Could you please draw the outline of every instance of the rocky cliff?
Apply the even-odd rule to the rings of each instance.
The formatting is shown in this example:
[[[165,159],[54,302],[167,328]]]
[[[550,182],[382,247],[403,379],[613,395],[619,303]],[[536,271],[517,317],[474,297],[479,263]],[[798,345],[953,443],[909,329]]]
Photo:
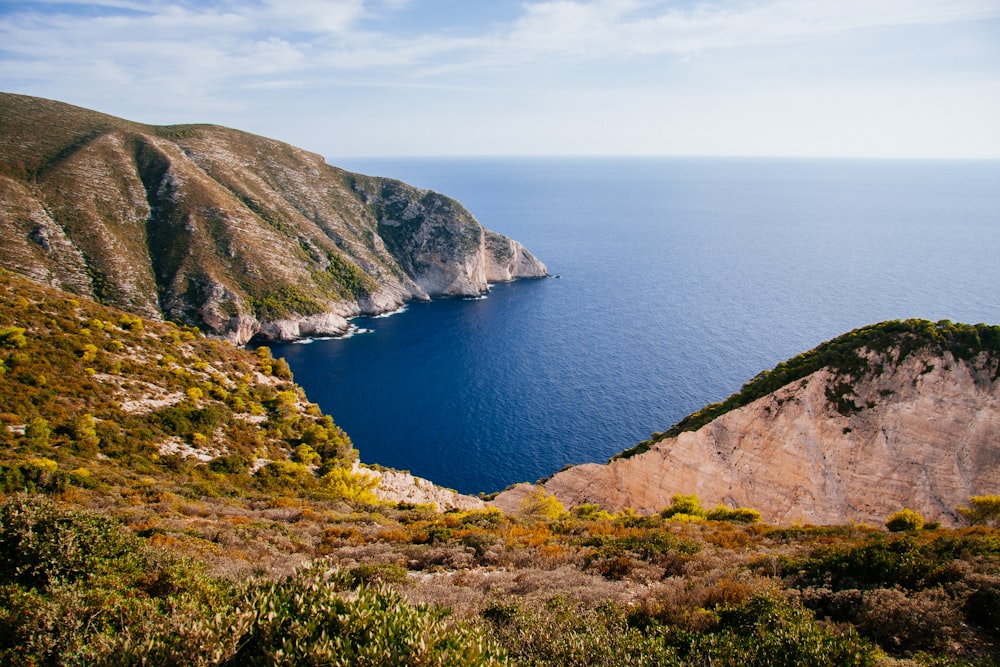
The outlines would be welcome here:
[[[0,265],[42,282],[153,318],[181,321],[241,343],[253,337],[284,339],[345,332],[349,316],[390,311],[411,300],[483,294],[489,282],[545,276],[546,267],[517,242],[485,229],[461,204],[445,196],[388,179],[353,174],[328,165],[322,157],[286,144],[222,127],[207,125],[153,127],[56,102],[0,93],[0,236],[4,245]]]
[[[972,496],[1000,491],[1000,328],[909,321],[872,326],[844,336],[759,376],[727,404],[715,404],[606,465],[590,464],[569,468],[544,482],[544,489],[569,506],[590,502],[615,511],[628,506],[646,514],[668,507],[674,494],[697,494],[704,504],[751,507],[761,510],[766,521],[831,524],[857,520],[881,525],[889,513],[908,506],[930,518],[951,524],[957,508]],[[521,485],[500,495],[494,503],[511,510],[533,485]],[[761,389],[776,383],[782,385],[759,396]]]

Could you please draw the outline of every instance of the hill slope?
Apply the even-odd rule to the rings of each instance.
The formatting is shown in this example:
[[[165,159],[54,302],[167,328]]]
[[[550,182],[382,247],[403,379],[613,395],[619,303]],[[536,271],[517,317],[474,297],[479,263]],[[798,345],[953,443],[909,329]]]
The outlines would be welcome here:
[[[441,509],[479,507],[483,503],[399,472],[358,471],[356,454],[347,435],[305,397],[283,360],[272,360],[266,347],[252,353],[204,336],[194,328],[149,321],[33,282],[0,269],[0,494],[23,490],[128,499],[166,494],[267,501],[276,496],[308,496],[328,501],[385,499],[437,504]]]
[[[5,245],[0,265],[43,282],[149,317],[186,323],[242,343],[257,335],[278,339],[346,331],[345,316],[390,311],[410,300],[447,295],[478,295],[492,282],[546,275],[545,266],[517,242],[486,229],[455,200],[396,181],[353,174],[328,165],[321,156],[276,141],[213,125],[151,127],[53,101],[0,93],[0,237]]]
[[[909,320],[875,325],[852,332],[760,375],[724,403],[711,405],[605,465],[585,464],[560,472],[544,483],[544,488],[568,506],[591,502],[613,510],[629,507],[648,514],[668,506],[674,494],[696,494],[708,503],[757,508],[767,521],[833,524],[856,520],[881,523],[889,513],[907,506],[948,524],[955,520],[955,509],[969,496],[996,492],[1000,479],[1000,328]],[[495,501],[501,507],[513,507],[528,486],[502,493]]]

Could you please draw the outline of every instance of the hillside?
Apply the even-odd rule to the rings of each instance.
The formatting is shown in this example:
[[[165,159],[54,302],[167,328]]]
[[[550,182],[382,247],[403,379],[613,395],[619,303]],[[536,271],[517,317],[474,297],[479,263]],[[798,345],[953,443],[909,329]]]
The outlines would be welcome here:
[[[148,321],[0,270],[0,487],[0,493],[25,490],[136,499],[153,495],[228,497],[244,501],[264,501],[287,494],[310,495],[330,501],[383,497],[438,503],[441,508],[478,506],[482,504],[399,472],[360,471],[349,437],[313,404],[295,383],[285,360],[273,360],[264,346],[253,353],[207,337],[192,327]]]
[[[320,156],[280,142],[213,125],[147,126],[53,101],[0,92],[0,237],[4,245],[0,266],[54,286],[151,318],[178,321],[243,344],[253,336],[274,339],[342,333],[348,329],[347,317],[391,311],[406,302],[438,296],[481,294],[491,282],[546,275],[545,267],[519,243],[486,229],[455,200],[396,181],[350,173],[328,165]]]
[[[480,505],[442,512],[402,493],[387,501],[357,462],[348,437],[302,395],[283,362],[206,337],[194,328],[151,321],[0,271],[0,663],[12,665],[268,665],[291,664],[379,665],[389,664],[687,666],[711,664],[836,666],[995,665],[1000,614],[1000,533],[992,527],[915,529],[891,534],[872,526],[785,527],[762,524],[754,510],[700,509],[697,497],[672,497],[668,511],[643,517],[628,509],[612,514],[591,503],[568,508],[548,494],[528,493],[507,513]],[[1000,514],[1000,497],[978,499],[968,517],[983,524]],[[400,484],[421,485],[404,474],[385,472],[397,494]]]
[[[544,489],[568,505],[591,502],[613,511],[627,506],[644,513],[660,511],[675,494],[697,494],[711,504],[755,507],[770,521],[834,524],[852,521],[878,522],[899,507],[911,507],[939,521],[952,524],[957,518],[955,510],[969,496],[996,492],[1000,479],[1000,327],[911,320],[882,323],[853,331],[757,376],[727,401],[709,406],[604,465],[588,464],[564,470],[543,483]],[[495,500],[499,507],[512,507],[530,485],[510,490]]]

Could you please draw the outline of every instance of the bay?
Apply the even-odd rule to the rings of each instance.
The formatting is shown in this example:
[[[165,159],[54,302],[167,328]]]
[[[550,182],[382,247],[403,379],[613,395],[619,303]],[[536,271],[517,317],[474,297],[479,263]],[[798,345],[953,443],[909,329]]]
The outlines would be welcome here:
[[[485,226],[520,240],[559,277],[496,285],[486,300],[450,299],[412,305],[389,318],[360,318],[354,323],[374,332],[346,339],[271,346],[275,356],[284,356],[307,393],[349,433],[364,461],[407,470],[462,492],[492,491],[552,474],[567,464],[601,462],[708,403],[723,400],[758,372],[857,326],[900,317],[1000,324],[1000,162],[682,158],[368,158],[330,161],[349,170],[399,179],[458,198]]]

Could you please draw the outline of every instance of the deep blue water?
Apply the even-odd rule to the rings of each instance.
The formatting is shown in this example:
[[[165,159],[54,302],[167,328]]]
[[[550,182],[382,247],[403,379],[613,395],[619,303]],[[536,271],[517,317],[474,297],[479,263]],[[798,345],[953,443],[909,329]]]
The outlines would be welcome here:
[[[724,399],[758,372],[850,329],[882,320],[911,317],[1000,324],[1000,162],[638,158],[520,159],[332,159],[339,166],[441,191],[461,201],[486,226],[520,240],[561,277],[497,285],[485,301],[445,300],[413,305],[394,317],[356,320],[375,333],[339,340],[272,346],[275,355],[285,356],[307,394],[347,430],[364,461],[400,468],[464,492],[491,491],[551,474],[569,463],[602,461],[707,404]]]

